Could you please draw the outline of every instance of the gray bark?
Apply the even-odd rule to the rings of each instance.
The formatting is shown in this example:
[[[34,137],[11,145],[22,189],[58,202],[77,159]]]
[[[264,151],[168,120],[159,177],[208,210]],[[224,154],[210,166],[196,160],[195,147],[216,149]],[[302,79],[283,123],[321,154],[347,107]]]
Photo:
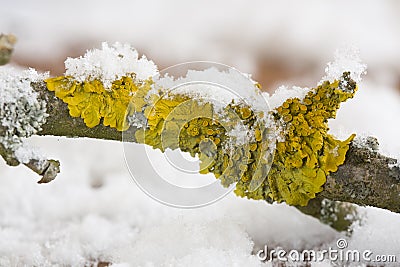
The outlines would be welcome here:
[[[361,148],[354,145],[351,145],[343,165],[339,166],[338,171],[328,176],[324,189],[319,196],[333,200],[349,202],[360,205],[367,206],[372,206],[389,210],[393,212],[400,213],[400,168],[393,166],[397,160],[381,155],[375,149],[365,147]]]

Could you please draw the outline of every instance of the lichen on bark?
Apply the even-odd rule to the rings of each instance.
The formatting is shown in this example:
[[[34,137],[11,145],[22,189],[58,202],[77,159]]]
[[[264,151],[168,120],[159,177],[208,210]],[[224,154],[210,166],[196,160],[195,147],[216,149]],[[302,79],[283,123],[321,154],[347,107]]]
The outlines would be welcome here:
[[[304,206],[321,191],[327,175],[344,162],[346,152],[353,136],[344,141],[340,141],[328,134],[327,119],[334,118],[341,102],[345,101],[353,96],[358,88],[348,73],[344,73],[342,78],[332,83],[326,82],[309,92],[304,99],[290,98],[272,112],[254,111],[253,107],[233,101],[217,113],[212,104],[202,99],[191,99],[189,95],[157,92],[149,93],[152,84],[151,80],[138,83],[128,76],[113,82],[111,88],[107,90],[99,80],[79,82],[70,77],[59,77],[46,80],[47,88],[68,105],[69,113],[72,117],[81,117],[89,129],[101,124],[123,131],[129,128],[128,117],[136,113],[142,113],[147,123],[135,132],[135,140],[161,150],[178,148],[200,158],[201,162],[201,173],[212,172],[224,187],[237,182],[235,193],[240,196],[256,199],[261,199],[271,202],[275,201]],[[229,131],[239,124],[243,125],[243,131],[248,132],[248,141],[242,144],[237,144],[229,136]],[[267,136],[275,133],[276,122],[282,124],[283,133],[277,133],[284,137],[285,141],[277,142]],[[275,154],[272,166],[267,154]],[[269,123],[265,120],[273,120],[274,123]]]

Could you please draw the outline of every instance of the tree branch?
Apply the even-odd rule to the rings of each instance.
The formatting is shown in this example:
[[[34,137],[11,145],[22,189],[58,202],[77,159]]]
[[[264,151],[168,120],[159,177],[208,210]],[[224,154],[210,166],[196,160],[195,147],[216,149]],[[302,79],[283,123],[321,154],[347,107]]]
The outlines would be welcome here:
[[[396,212],[400,212],[400,169],[397,167],[390,167],[389,164],[395,164],[397,161],[379,154],[376,150],[376,144],[369,147],[357,147],[353,142],[347,153],[345,163],[339,167],[338,171],[329,175],[323,191],[319,195],[324,198],[337,201],[354,203],[360,205],[372,206],[390,210]],[[42,130],[36,134],[41,135],[51,135],[73,137],[84,137],[122,141],[122,134],[113,128],[107,127],[100,124],[92,128],[86,126],[81,118],[74,118],[69,115],[68,106],[53,95],[55,94],[47,90],[45,83],[40,82],[33,84],[33,88],[40,94],[40,98],[46,101],[49,115],[46,123],[42,126]]]
[[[371,147],[358,147],[352,143],[346,155],[346,159],[343,165],[339,166],[338,171],[328,176],[324,189],[319,196],[334,200],[349,202],[365,206],[372,206],[389,210],[395,212],[400,213],[400,168],[392,165],[396,164],[397,160],[379,154],[375,145],[371,145]]]
[[[351,226],[355,223],[360,221],[361,219],[360,215],[357,210],[357,206],[356,206],[351,203],[335,201],[320,197],[315,198],[310,200],[307,206],[297,206],[296,208],[303,213],[311,216],[317,219],[321,222],[328,225],[334,229],[338,231],[350,231],[352,230]]]
[[[37,135],[45,136],[46,135],[74,137],[85,137],[99,139],[122,141],[122,133],[116,130],[115,128],[107,127],[100,123],[100,124],[92,128],[87,127],[82,119],[70,116],[69,114],[68,105],[56,97],[54,93],[47,90],[46,84],[44,82],[32,83],[33,89],[39,94],[39,98],[45,101],[47,105],[47,112],[50,116],[46,118],[46,123],[41,126],[42,130],[37,133]]]
[[[42,177],[37,183],[47,183],[55,179],[55,178],[60,171],[60,165],[59,161],[50,159],[30,159],[29,161],[23,164],[30,169]],[[4,145],[0,143],[0,154],[9,166],[17,166],[21,163],[15,156],[14,152],[4,147]]]
[[[319,197],[334,201],[348,202],[365,206],[372,206],[381,208],[400,213],[400,168],[396,167],[390,167],[390,164],[395,164],[397,161],[382,155],[377,152],[377,145],[373,142],[374,138],[371,138],[371,147],[358,147],[352,142],[346,156],[344,164],[339,167],[338,171],[329,175],[323,191],[319,193]],[[48,91],[44,82],[33,84],[33,88],[39,93],[41,98],[47,102],[49,116],[38,135],[49,135],[73,137],[84,137],[122,141],[122,134],[113,128],[107,127],[100,124],[92,128],[86,126],[81,118],[74,118],[69,115],[67,104],[55,97],[53,92]]]

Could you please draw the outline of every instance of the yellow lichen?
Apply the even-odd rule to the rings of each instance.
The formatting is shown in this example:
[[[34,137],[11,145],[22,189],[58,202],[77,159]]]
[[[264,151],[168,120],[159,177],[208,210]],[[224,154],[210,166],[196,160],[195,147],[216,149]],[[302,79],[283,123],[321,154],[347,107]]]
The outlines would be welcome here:
[[[52,78],[46,80],[47,87],[50,91],[54,91],[56,96],[64,102],[68,104],[69,112],[72,117],[81,117],[87,126],[91,128],[99,124],[102,119],[105,126],[109,126],[120,131],[126,130],[129,126],[125,118],[135,112],[140,112],[145,103],[144,97],[150,89],[151,80],[145,81],[139,84],[135,83],[131,77],[123,77],[119,80],[114,81],[110,89],[106,90],[101,82],[97,80],[81,82],[78,82],[71,77],[62,77]]]
[[[67,103],[71,116],[83,118],[88,127],[94,127],[103,120],[103,124],[123,131],[127,129],[126,116],[140,111],[147,120],[147,125],[134,132],[136,141],[160,149],[180,149],[200,158],[200,173],[213,173],[225,187],[236,183],[235,193],[239,196],[269,201],[286,202],[291,205],[305,205],[321,191],[329,173],[334,172],[344,162],[346,153],[354,135],[343,141],[337,140],[328,133],[327,120],[335,117],[340,104],[353,96],[357,88],[348,73],[344,73],[342,79],[333,83],[325,82],[308,93],[304,99],[289,98],[279,107],[268,114],[253,111],[249,105],[231,103],[216,115],[211,103],[196,100],[184,95],[154,93],[147,97],[152,81],[146,81],[138,85],[128,76],[114,82],[110,90],[106,90],[98,80],[80,83],[75,81],[70,77],[61,77],[46,80],[48,89],[55,92],[56,96]],[[238,145],[228,134],[239,123],[252,134],[247,142]],[[282,124],[284,141],[276,142],[268,137],[275,129],[265,125],[266,117]],[[275,152],[271,151],[271,145],[275,145]]]
[[[341,81],[336,81],[332,83],[326,82],[309,92],[302,101],[296,98],[286,100],[276,111],[275,116],[278,121],[282,117],[286,125],[285,142],[278,142],[273,164],[268,177],[268,183],[271,191],[269,195],[272,199],[279,202],[284,201],[291,205],[307,205],[309,199],[314,198],[317,193],[322,191],[322,186],[326,181],[326,177],[329,173],[337,171],[338,166],[344,163],[345,157],[349,143],[353,140],[354,134],[344,141],[336,140],[332,135],[328,134],[328,127],[327,120],[336,116],[336,112],[341,102],[353,97],[357,87],[346,72]]]

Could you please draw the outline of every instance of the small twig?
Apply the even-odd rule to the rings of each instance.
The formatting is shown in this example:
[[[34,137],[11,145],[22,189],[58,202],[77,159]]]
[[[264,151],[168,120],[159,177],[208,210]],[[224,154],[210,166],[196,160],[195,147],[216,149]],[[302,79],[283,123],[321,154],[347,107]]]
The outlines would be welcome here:
[[[17,40],[15,36],[11,34],[6,35],[4,34],[0,34],[0,65],[4,65],[8,63],[10,61],[12,52],[13,52],[14,46]]]
[[[47,183],[55,179],[55,178],[60,171],[60,165],[59,161],[51,159],[32,159],[28,162],[23,164],[33,171],[38,174],[42,177],[37,183]],[[3,144],[0,143],[0,154],[9,166],[17,166],[21,163],[15,156],[14,152],[10,150],[5,148]]]
[[[29,163],[23,164],[38,174],[42,176],[41,180],[38,181],[38,183],[47,183],[55,179],[55,178],[60,171],[60,165],[59,161],[50,159],[51,160],[41,160],[33,159],[28,162]]]
[[[344,202],[332,201],[321,197],[317,197],[317,198],[310,200],[307,206],[296,206],[297,209],[303,213],[311,216],[317,219],[321,222],[328,225],[334,229],[338,231],[352,231],[351,226],[357,222],[360,222],[361,218],[357,210],[357,206],[353,204]]]

